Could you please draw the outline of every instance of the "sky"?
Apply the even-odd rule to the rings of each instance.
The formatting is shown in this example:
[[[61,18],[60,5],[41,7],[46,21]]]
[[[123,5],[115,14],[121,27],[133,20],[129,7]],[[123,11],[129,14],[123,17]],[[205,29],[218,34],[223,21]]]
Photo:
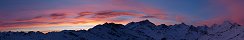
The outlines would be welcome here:
[[[135,22],[147,19],[154,23],[158,25],[160,24],[164,24],[171,25],[181,23],[183,22],[187,24],[199,26],[206,25],[218,24],[228,20],[239,24],[244,26],[244,10],[244,5],[243,0],[0,0],[0,31],[48,31],[69,30],[73,30],[86,29],[84,30],[91,28],[96,25],[105,23],[106,22],[110,22],[122,24],[126,25],[128,22],[132,22],[135,21]]]

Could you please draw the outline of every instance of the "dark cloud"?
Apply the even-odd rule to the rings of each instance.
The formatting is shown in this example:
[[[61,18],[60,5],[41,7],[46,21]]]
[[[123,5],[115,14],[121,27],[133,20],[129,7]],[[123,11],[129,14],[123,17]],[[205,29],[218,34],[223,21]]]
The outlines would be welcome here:
[[[95,13],[94,12],[94,16],[90,18],[108,18],[120,16],[140,16],[142,14],[138,14],[130,12],[126,12],[114,11],[103,11]]]
[[[54,14],[50,14],[50,17],[53,19],[61,19],[66,17],[68,15],[64,13],[52,13]]]
[[[66,22],[50,22],[47,24],[61,24]]]
[[[40,18],[43,18],[45,16],[37,16],[32,19]]]
[[[4,23],[0,24],[1,26],[0,27],[15,27],[24,26],[33,25],[47,23],[45,22],[14,22],[10,23]]]
[[[21,19],[17,19],[14,21],[27,21],[40,18],[44,18],[44,16],[35,16],[37,17],[29,18]]]
[[[24,26],[33,25],[46,24],[58,24],[63,22],[56,22],[55,21],[55,20],[49,20],[47,19],[49,18],[56,19],[61,19],[65,18],[65,17],[67,14],[58,13],[60,14],[56,13],[53,13],[55,14],[51,14],[47,16],[48,15],[42,15],[30,18],[19,19],[11,20],[8,21],[0,24],[1,27],[15,27]],[[57,20],[56,21],[59,21]],[[53,22],[53,21],[54,21],[54,22]]]
[[[139,14],[134,12],[124,11],[118,11],[106,10],[108,11],[104,11],[92,12],[81,12],[77,14],[80,15],[74,18],[79,19],[86,19],[100,21],[105,21],[103,20],[107,21],[111,19],[112,19],[122,16],[126,16],[139,17],[145,15],[143,14]],[[85,16],[89,16],[90,17],[85,17]],[[112,20],[110,21],[114,21],[116,20]],[[118,18],[118,20],[119,20],[119,19]]]
[[[14,21],[21,21],[32,20],[32,18],[27,18],[29,19],[17,19]]]
[[[78,16],[74,18],[84,18],[85,16],[92,15],[94,13],[92,12],[82,12],[78,13]]]
[[[90,15],[94,12],[81,12],[77,14],[80,16],[78,17],[87,16],[85,15]]]
[[[152,16],[142,16],[139,18],[156,18],[158,17]]]

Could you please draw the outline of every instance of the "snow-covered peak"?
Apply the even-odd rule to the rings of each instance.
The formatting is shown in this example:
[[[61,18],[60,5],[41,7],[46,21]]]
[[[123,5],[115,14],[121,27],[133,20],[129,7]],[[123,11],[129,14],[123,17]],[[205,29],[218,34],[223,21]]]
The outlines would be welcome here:
[[[153,23],[148,20],[142,20],[144,21],[140,21],[139,23],[143,23],[148,24],[146,23],[153,24]]]
[[[165,24],[161,24],[161,25],[156,26],[159,27],[165,28],[170,27]]]
[[[156,25],[148,20],[142,20],[144,21],[136,22],[131,22],[124,26],[126,27],[126,28],[134,30],[143,30],[152,29],[152,27],[156,27]]]
[[[105,23],[101,25],[96,25],[96,26],[88,30],[104,30],[102,29],[108,30],[112,28],[119,29],[123,28],[125,26],[121,24],[109,23]]]
[[[242,27],[238,24],[236,23],[231,23],[230,21],[226,21],[223,23],[219,25],[213,25],[212,27],[204,26],[198,26],[196,27],[191,25],[187,25],[184,23],[167,26],[168,25],[162,24],[157,26],[148,20],[144,20],[144,21],[135,22],[131,22],[126,25],[111,23],[106,23],[98,25],[88,30],[77,30],[79,31],[71,30],[65,30],[58,32],[50,32],[45,34],[40,32],[34,32],[32,31],[27,33],[23,32],[0,32],[0,40],[39,40],[242,40],[244,39],[243,34],[244,36],[244,27]]]
[[[218,25],[216,24],[212,25],[212,27],[208,29],[208,34],[220,34],[233,30],[242,29],[244,27],[240,27],[239,24],[233,23],[230,21],[224,21],[222,24]]]

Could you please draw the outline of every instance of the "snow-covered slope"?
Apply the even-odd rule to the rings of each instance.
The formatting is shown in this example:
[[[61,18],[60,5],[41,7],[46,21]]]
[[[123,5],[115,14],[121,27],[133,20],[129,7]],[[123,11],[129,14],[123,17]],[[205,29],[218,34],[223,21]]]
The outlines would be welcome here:
[[[137,22],[133,22],[129,23],[126,25],[111,23],[103,23],[105,24],[95,26],[95,27],[88,30],[80,30],[76,31],[72,30],[65,30],[58,32],[50,32],[45,34],[40,32],[27,32],[29,33],[21,32],[0,32],[0,40],[240,40],[244,39],[244,27],[242,27],[239,25],[235,23],[230,23],[232,22],[227,21],[222,24],[218,25],[217,24],[210,27],[206,26],[198,26],[196,27],[191,25],[187,25],[183,23],[174,25],[168,26],[164,24],[158,25],[156,25],[152,23],[148,20],[144,20],[144,21]]]

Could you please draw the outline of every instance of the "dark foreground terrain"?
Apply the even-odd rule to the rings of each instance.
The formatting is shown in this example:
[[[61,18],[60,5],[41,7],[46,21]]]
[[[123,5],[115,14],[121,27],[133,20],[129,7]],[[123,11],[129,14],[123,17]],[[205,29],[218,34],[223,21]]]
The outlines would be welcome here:
[[[128,23],[127,25],[126,25],[111,23],[107,23],[100,25],[95,26],[95,27],[88,30],[81,30],[77,31],[71,30],[66,30],[59,32],[50,32],[45,34],[41,32],[27,32],[29,33],[21,32],[0,32],[0,40],[243,40],[244,38],[244,27],[242,27],[239,25],[235,23],[232,23],[227,21],[221,24],[217,25],[212,25],[211,27],[205,26],[197,26],[187,25],[183,23],[182,24],[168,25],[168,26],[163,24],[159,25],[156,25],[147,20],[143,20],[145,21],[135,22]]]

